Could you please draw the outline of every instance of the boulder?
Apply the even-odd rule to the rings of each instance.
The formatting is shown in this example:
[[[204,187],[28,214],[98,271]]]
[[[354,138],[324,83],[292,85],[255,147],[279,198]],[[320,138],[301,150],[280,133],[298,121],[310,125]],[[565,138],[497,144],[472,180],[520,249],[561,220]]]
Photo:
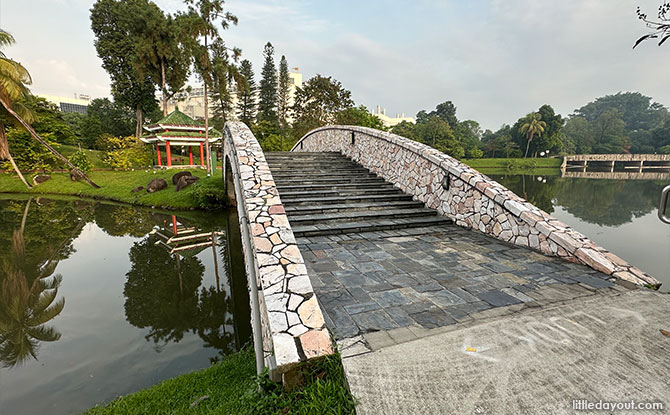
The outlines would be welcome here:
[[[168,186],[167,182],[163,179],[152,179],[148,184],[146,188],[147,193],[151,193],[162,190],[168,187]]]
[[[70,178],[72,181],[78,181],[82,179],[82,176],[74,170],[69,170]]]
[[[50,175],[44,174],[39,174],[33,177],[33,181],[34,185],[38,185],[50,179],[51,177]]]
[[[177,192],[190,185],[198,181],[200,177],[194,176],[182,176],[178,181],[176,186],[176,190]]]
[[[131,190],[131,193],[136,193],[141,191],[145,189],[144,188],[143,186],[139,186]]]
[[[192,176],[191,172],[187,171],[182,171],[178,172],[172,176],[172,181],[174,185],[177,185],[181,177]]]

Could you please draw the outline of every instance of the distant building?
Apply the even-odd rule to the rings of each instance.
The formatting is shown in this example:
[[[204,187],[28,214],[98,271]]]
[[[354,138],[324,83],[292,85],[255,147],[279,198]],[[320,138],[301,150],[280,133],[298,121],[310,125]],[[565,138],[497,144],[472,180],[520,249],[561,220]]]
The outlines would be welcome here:
[[[185,114],[194,119],[203,120],[205,115],[204,106],[204,87],[191,88],[190,92],[186,91],[177,93],[172,99],[168,100],[167,110],[169,114],[177,108]],[[302,87],[302,75],[297,67],[291,72],[289,72],[289,105],[293,106],[295,99],[296,87]],[[236,119],[237,109],[237,95],[233,85],[231,92],[231,96],[233,112],[233,116],[230,118]],[[210,93],[210,118],[211,116],[212,98]]]
[[[74,112],[83,114],[87,114],[87,108],[90,103],[91,99],[89,95],[85,94],[79,94],[75,93],[74,98],[57,96],[47,95],[36,95],[45,99],[59,107],[62,112]]]
[[[405,113],[398,114],[394,117],[390,117],[386,115],[386,110],[379,105],[377,105],[374,115],[378,117],[386,127],[392,127],[405,121],[412,123],[416,122],[413,117],[405,117]]]

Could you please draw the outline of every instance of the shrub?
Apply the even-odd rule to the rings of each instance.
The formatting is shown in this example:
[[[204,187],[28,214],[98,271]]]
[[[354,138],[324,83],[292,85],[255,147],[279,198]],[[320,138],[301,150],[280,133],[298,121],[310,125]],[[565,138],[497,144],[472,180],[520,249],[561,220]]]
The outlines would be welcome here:
[[[44,172],[51,171],[56,160],[55,156],[50,152],[40,143],[32,138],[28,132],[21,129],[12,128],[7,131],[6,135],[9,145],[9,149],[15,161],[21,170],[40,170]],[[40,136],[56,149],[59,147],[51,133],[45,133]],[[12,169],[8,161],[1,166],[5,169]]]
[[[198,206],[201,208],[212,210],[226,206],[226,198],[224,186],[222,180],[214,180],[202,179],[193,186],[193,196]]]
[[[107,150],[103,161],[111,167],[119,169],[129,169],[135,167],[146,167],[151,165],[152,157],[150,148],[142,144],[137,143],[135,137],[131,136],[125,137],[115,137],[108,135],[102,135],[98,142],[99,147]]]
[[[77,151],[70,156],[69,160],[73,165],[79,169],[84,172],[89,172],[92,168],[92,164],[88,158],[85,152],[81,150]]]

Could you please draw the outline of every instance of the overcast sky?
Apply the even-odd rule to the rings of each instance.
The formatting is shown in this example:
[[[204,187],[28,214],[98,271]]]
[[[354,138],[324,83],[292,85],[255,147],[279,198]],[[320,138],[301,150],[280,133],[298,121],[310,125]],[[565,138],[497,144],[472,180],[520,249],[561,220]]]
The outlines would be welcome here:
[[[565,115],[596,97],[621,91],[638,91],[670,106],[670,88],[666,79],[670,62],[670,43],[660,48],[651,40],[632,51],[632,43],[647,30],[636,18],[635,10],[638,3],[652,17],[662,0],[452,0],[376,1],[230,0],[226,6],[239,17],[239,24],[222,34],[228,45],[242,48],[244,57],[252,61],[256,74],[260,72],[262,46],[270,40],[276,48],[277,60],[284,53],[291,67],[299,67],[306,79],[318,73],[333,76],[352,92],[355,101],[373,110],[377,104],[384,106],[388,114],[403,113],[411,115],[422,109],[432,109],[441,101],[452,100],[458,107],[458,119],[476,119],[486,128],[497,129],[502,123],[509,123],[547,103]],[[109,81],[94,48],[89,16],[93,0],[0,0],[0,27],[16,36],[17,44],[7,50],[7,55],[22,62],[34,76],[33,92],[69,96],[76,92],[98,97],[109,95]],[[160,7],[169,12],[184,8],[180,0],[155,0]]]

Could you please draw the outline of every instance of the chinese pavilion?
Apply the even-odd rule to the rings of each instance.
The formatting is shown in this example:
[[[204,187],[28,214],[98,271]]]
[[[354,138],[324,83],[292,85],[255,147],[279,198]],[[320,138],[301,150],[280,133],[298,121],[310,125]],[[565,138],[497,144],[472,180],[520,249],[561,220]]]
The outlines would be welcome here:
[[[194,120],[187,115],[177,109],[154,124],[143,126],[147,132],[140,138],[144,143],[156,145],[157,161],[158,166],[162,166],[161,147],[164,147],[166,155],[166,163],[168,167],[172,167],[172,161],[171,146],[187,146],[189,155],[189,165],[194,165],[193,158],[193,147],[199,146],[200,156],[200,165],[205,166],[204,146],[205,140],[205,126],[199,122]],[[212,127],[209,127],[209,142],[213,143],[221,140],[222,134]]]

